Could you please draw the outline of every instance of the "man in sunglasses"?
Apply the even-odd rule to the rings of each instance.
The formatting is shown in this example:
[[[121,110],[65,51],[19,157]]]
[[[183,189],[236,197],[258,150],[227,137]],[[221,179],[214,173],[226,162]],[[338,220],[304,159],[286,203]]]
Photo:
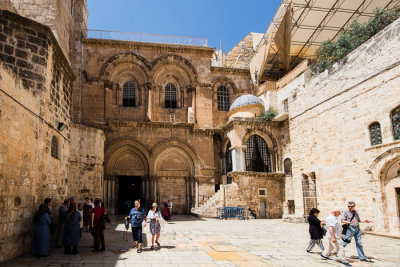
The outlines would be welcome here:
[[[343,240],[343,246],[345,247],[350,243],[353,236],[354,236],[356,244],[357,253],[360,260],[360,261],[371,262],[373,261],[369,259],[365,256],[361,239],[361,232],[359,226],[359,222],[364,222],[369,223],[373,221],[367,220],[361,221],[359,216],[356,210],[355,209],[355,203],[354,201],[350,201],[347,203],[348,209],[343,211],[342,214],[342,223],[347,224],[349,224],[345,237]]]

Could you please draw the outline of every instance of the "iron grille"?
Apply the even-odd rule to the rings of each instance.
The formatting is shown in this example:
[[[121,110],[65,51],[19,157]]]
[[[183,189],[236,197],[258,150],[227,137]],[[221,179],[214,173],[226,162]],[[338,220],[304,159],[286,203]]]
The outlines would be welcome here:
[[[54,136],[52,137],[51,146],[51,156],[54,158],[58,159],[58,141],[56,137]]]
[[[127,81],[129,82],[124,83],[123,88],[123,106],[130,107],[135,107],[136,99],[135,84],[131,81]]]
[[[371,124],[369,128],[371,141],[371,145],[375,145],[382,144],[382,137],[380,123],[376,122],[376,123]]]
[[[231,143],[229,142],[226,148],[225,155],[226,171],[226,173],[231,172],[233,168],[232,167],[232,157],[230,149],[231,147]]]
[[[392,120],[393,128],[394,138],[395,140],[399,140],[400,138],[400,107],[397,107],[392,113]]]
[[[176,86],[172,83],[168,83],[165,88],[165,108],[176,108],[177,106],[177,93]]]
[[[219,85],[217,92],[217,96],[218,110],[223,111],[228,111],[230,106],[230,99],[229,90],[226,86],[222,85],[220,87]]]
[[[304,211],[304,215],[306,216],[312,208],[317,208],[317,199],[316,186],[316,182],[315,175],[309,176],[303,174],[302,187],[303,195]]]
[[[246,171],[263,172],[271,172],[271,167],[270,156],[267,145],[263,138],[257,135],[252,135],[248,140],[246,144],[247,145],[246,154]]]

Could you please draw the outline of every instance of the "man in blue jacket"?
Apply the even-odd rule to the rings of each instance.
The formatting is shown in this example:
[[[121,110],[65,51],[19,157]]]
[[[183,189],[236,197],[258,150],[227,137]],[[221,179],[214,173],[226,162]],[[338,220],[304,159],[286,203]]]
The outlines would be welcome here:
[[[131,209],[129,215],[124,219],[127,220],[131,219],[132,227],[132,234],[135,245],[135,248],[137,245],[137,253],[141,253],[142,233],[142,222],[145,221],[144,225],[145,227],[147,223],[147,219],[145,211],[140,207],[140,203],[139,200],[135,200],[135,207]]]

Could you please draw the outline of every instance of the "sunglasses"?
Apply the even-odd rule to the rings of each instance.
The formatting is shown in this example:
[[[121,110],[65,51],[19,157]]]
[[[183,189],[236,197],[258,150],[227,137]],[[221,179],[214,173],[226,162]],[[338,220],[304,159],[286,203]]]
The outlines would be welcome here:
[[[348,208],[354,208],[354,206],[348,206]]]

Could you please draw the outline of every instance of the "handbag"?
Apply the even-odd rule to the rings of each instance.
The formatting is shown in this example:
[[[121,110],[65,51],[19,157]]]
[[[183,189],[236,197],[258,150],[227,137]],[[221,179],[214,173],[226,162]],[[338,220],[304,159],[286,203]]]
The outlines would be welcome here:
[[[325,236],[327,232],[327,230],[325,226],[323,226],[321,227],[323,236]]]
[[[350,224],[343,224],[342,227],[342,234],[345,235],[346,235],[348,228],[349,230]],[[350,222],[354,219],[356,211],[354,211],[352,216],[350,220]]]

